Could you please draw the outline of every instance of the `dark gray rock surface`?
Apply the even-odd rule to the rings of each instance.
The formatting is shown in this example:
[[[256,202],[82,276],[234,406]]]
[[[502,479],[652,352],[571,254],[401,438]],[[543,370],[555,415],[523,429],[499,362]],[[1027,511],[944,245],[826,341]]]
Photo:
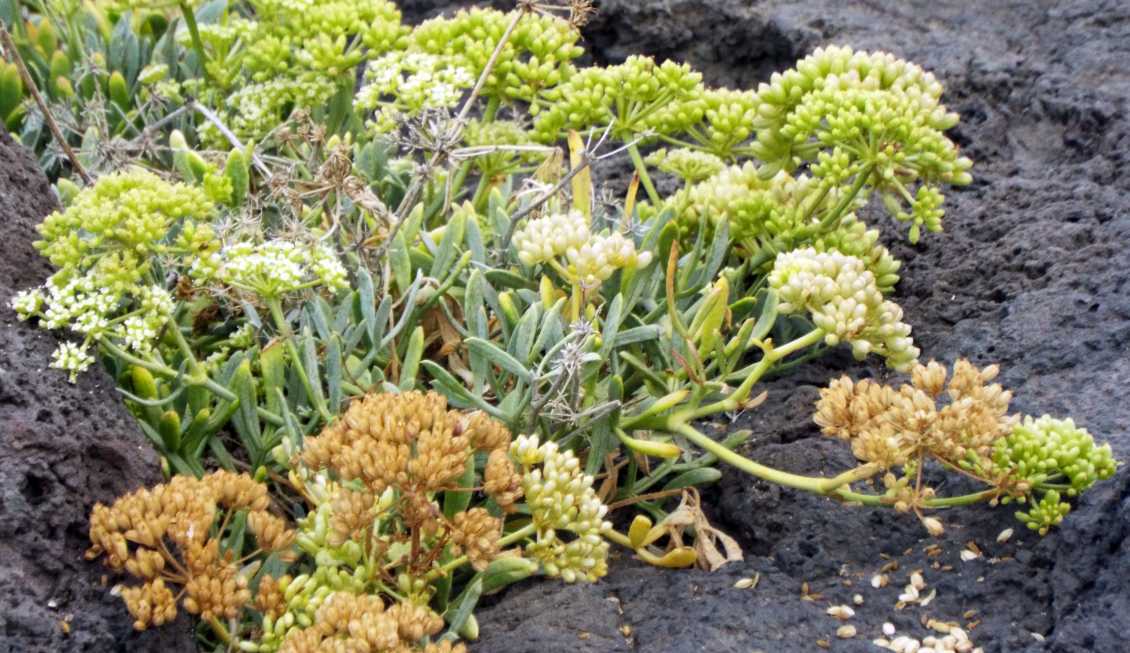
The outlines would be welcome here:
[[[156,454],[120,400],[107,373],[97,370],[82,375],[76,384],[69,384],[64,374],[45,368],[58,340],[38,328],[18,321],[7,303],[14,292],[43,282],[51,269],[32,247],[35,225],[56,206],[53,192],[33,160],[0,128],[0,216],[6,241],[0,261],[0,444],[0,653],[79,651],[98,653],[114,651],[195,651],[188,620],[179,621],[168,629],[135,635],[123,603],[108,596],[109,583],[116,582],[101,565],[85,562],[89,510],[96,500],[106,502],[141,485],[161,481]]]
[[[604,0],[584,39],[598,63],[616,63],[637,51],[692,63],[714,84],[749,87],[823,44],[888,50],[932,69],[946,87],[946,102],[963,117],[954,137],[977,163],[973,186],[949,194],[946,231],[914,247],[900,243],[890,223],[888,241],[905,266],[897,294],[924,354],[948,362],[963,355],[981,364],[1000,362],[1017,411],[1070,415],[1098,436],[1110,439],[1122,460],[1130,456],[1130,281],[1130,122],[1127,105],[1130,94],[1130,4],[1100,0],[973,3],[949,0],[901,3],[860,1]],[[716,573],[662,572],[626,559],[614,565],[609,577],[596,586],[555,593],[536,581],[512,589],[479,613],[483,636],[474,650],[491,652],[584,651],[814,651],[822,638],[835,651],[880,650],[870,644],[886,620],[918,639],[927,634],[922,618],[978,623],[969,634],[986,651],[1122,651],[1130,626],[1130,473],[1125,468],[1084,499],[1060,529],[1041,539],[1012,520],[1009,508],[976,507],[943,514],[949,530],[941,540],[926,539],[914,519],[875,510],[845,508],[823,499],[758,482],[731,471],[706,496],[717,524],[739,538],[748,559]],[[839,374],[886,377],[886,371],[834,355],[769,384],[770,400],[739,423],[757,434],[746,453],[794,472],[831,473],[853,464],[843,446],[821,439],[809,419],[818,388]],[[898,594],[916,568],[938,594],[928,607],[895,611]],[[857,639],[837,640],[837,623],[823,612],[831,604],[848,603],[857,591],[866,601],[856,608]],[[887,588],[873,591],[868,578],[891,560],[900,563]],[[962,563],[959,551],[972,539],[985,550],[985,558]],[[735,590],[734,581],[760,572],[756,590]],[[432,13],[449,3],[416,1],[414,11]],[[1005,545],[995,544],[998,532],[1015,525],[1017,534]],[[812,602],[799,599],[803,581],[823,598]],[[936,557],[924,552],[935,541],[942,549]]]

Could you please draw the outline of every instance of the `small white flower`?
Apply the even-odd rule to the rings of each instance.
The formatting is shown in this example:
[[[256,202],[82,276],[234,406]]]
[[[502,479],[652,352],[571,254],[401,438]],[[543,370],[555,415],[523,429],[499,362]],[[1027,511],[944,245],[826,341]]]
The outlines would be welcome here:
[[[19,319],[26,320],[40,311],[44,304],[45,300],[41,290],[37,288],[28,290],[20,291],[13,296],[9,303],[10,307],[15,311]]]
[[[92,355],[88,351],[86,345],[77,345],[72,342],[62,342],[53,353],[51,367],[69,372],[69,381],[74,383],[79,373],[88,369],[94,360]]]

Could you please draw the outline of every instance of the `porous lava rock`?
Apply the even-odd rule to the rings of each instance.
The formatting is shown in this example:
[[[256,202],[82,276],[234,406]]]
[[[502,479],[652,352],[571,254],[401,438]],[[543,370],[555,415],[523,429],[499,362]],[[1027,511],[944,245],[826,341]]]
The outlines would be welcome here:
[[[16,653],[79,651],[98,653],[117,651],[195,651],[189,620],[183,618],[168,628],[136,634],[123,603],[108,593],[116,578],[99,564],[85,561],[89,510],[96,501],[107,502],[144,484],[160,482],[161,476],[156,454],[115,392],[112,380],[100,368],[82,375],[74,385],[60,371],[46,369],[57,338],[18,319],[7,304],[14,292],[39,284],[51,273],[48,263],[32,248],[37,223],[57,205],[52,191],[33,159],[0,128],[0,217],[5,245],[0,261],[0,460],[0,651]]]

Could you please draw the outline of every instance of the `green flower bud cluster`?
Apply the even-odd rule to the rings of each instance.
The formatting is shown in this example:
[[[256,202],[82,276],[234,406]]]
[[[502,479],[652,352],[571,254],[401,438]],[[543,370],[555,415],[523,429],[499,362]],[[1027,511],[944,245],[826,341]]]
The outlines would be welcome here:
[[[263,614],[262,633],[257,643],[246,642],[247,650],[268,653],[278,650],[292,630],[310,627],[314,624],[318,609],[336,592],[359,594],[366,592],[371,571],[361,565],[352,571],[342,567],[327,565],[319,565],[310,573],[290,578],[284,576],[276,582],[284,600],[285,610],[275,618],[268,614]]]
[[[902,310],[897,304],[884,300],[873,274],[866,269],[862,260],[836,252],[818,252],[811,247],[779,255],[769,278],[769,284],[778,294],[781,301],[779,309],[785,314],[807,311],[815,325],[824,331],[826,343],[833,346],[845,341],[851,345],[854,356],[859,360],[872,353],[885,357],[888,366],[900,371],[909,369],[917,360],[919,352],[910,336],[911,327],[902,321]]]
[[[578,581],[594,582],[607,573],[608,545],[601,534],[612,526],[604,519],[608,509],[597,496],[592,486],[594,477],[583,474],[579,460],[571,451],[561,451],[554,442],[540,443],[537,436],[520,436],[513,441],[510,451],[512,457],[523,466],[522,484],[533,522],[537,530],[535,539],[527,545],[525,551],[532,558],[540,562],[547,575],[561,578],[570,583]],[[560,531],[570,532],[570,537],[562,538]]]
[[[524,15],[502,50],[484,85],[483,96],[500,100],[530,102],[544,89],[555,87],[567,79],[573,71],[572,60],[584,53],[577,43],[580,35],[568,22],[556,17],[537,14]],[[449,59],[451,65],[467,69],[476,79],[481,75],[513,17],[513,13],[504,13],[491,9],[460,10],[453,18],[438,17],[422,23],[411,34],[411,49]]]
[[[757,139],[750,151],[764,162],[766,171],[793,170],[809,162],[814,175],[838,185],[859,174],[889,196],[887,204],[904,202],[912,207],[911,215],[897,210],[895,216],[934,231],[941,230],[938,184],[968,185],[972,163],[943,132],[956,124],[959,117],[940,104],[941,84],[919,67],[886,53],[854,52],[851,48],[829,47],[819,49],[783,74],[774,74],[769,83],[758,86]],[[908,187],[917,182],[930,191],[916,197]]]
[[[678,177],[688,184],[696,184],[716,175],[723,171],[726,166],[724,161],[718,156],[707,152],[686,148],[679,148],[674,150],[659,149],[649,155],[644,161],[660,170]]]
[[[536,137],[542,142],[556,142],[564,131],[572,129],[580,131],[597,130],[611,125],[614,135],[622,141],[642,135],[674,135],[701,121],[704,111],[702,76],[686,65],[668,61],[658,64],[651,57],[631,56],[622,64],[605,68],[593,67],[580,70],[564,83],[544,92],[534,129]]]
[[[727,160],[736,158],[738,148],[749,140],[752,135],[757,114],[758,102],[756,95],[751,91],[720,88],[707,90],[702,96],[705,106],[702,123],[687,128],[687,133],[709,151]]]
[[[880,234],[878,229],[870,229],[853,214],[849,214],[842,219],[838,228],[815,239],[811,245],[819,252],[837,252],[863,260],[865,266],[875,277],[878,288],[885,295],[892,292],[899,279],[898,271],[901,267],[901,262],[894,258],[886,247],[879,242]]]
[[[1109,443],[1098,447],[1092,435],[1069,419],[1056,419],[1046,415],[1038,418],[1028,416],[1014,426],[1010,434],[996,442],[991,455],[995,474],[1008,480],[1009,486],[1031,491],[1043,491],[1044,495],[1039,502],[1034,503],[1029,511],[1017,513],[1017,517],[1031,528],[1044,534],[1050,526],[1058,524],[1071,507],[1060,499],[1062,493],[1073,498],[1097,482],[1112,477],[1117,467]]]
[[[889,293],[897,282],[900,264],[879,241],[879,230],[869,228],[852,213],[845,214],[834,227],[824,232],[814,229],[818,218],[839,201],[839,191],[825,191],[827,183],[805,175],[794,177],[783,171],[768,179],[764,178],[755,164],[748,161],[744,164],[727,167],[706,180],[683,189],[672,196],[667,205],[673,209],[685,235],[693,235],[701,226],[712,227],[722,221],[728,222],[731,237],[753,253],[764,252],[769,254],[804,247],[812,247],[819,252],[838,252],[862,259],[882,292]]]
[[[518,122],[505,120],[473,121],[467,124],[463,134],[464,144],[469,147],[495,148],[499,146],[499,151],[477,155],[472,160],[478,172],[488,178],[514,171],[518,166],[539,160],[544,154],[534,151],[507,150],[505,146],[528,146],[534,144],[529,134]]]
[[[225,120],[237,135],[257,140],[274,128],[294,109],[312,109],[326,106],[343,79],[352,83],[355,67],[361,62],[405,45],[408,29],[402,25],[400,11],[389,0],[256,0],[253,4],[255,20],[232,14],[219,22],[199,25],[200,38],[211,57],[208,66],[210,76],[219,86],[205,80],[195,80],[195,86],[184,89],[201,98],[217,97],[212,102],[231,115]],[[220,135],[212,126],[201,128],[206,139],[219,142]],[[183,47],[192,47],[190,35],[182,32],[177,38]]]
[[[166,288],[155,283],[153,263],[158,257],[172,256],[183,265],[196,260],[196,251],[166,244],[169,233],[181,220],[207,217],[213,207],[198,188],[169,183],[148,172],[138,170],[102,177],[95,185],[76,194],[67,210],[50,214],[38,228],[43,237],[35,246],[60,269],[41,287],[16,294],[10,303],[21,319],[40,318],[45,329],[67,328],[83,336],[82,344],[62,343],[54,354],[52,366],[69,372],[72,381],[95,360],[89,350],[92,343],[107,339],[119,341],[135,352],[148,353],[174,310],[174,301]],[[184,228],[195,234],[200,249],[206,249],[211,230],[186,221]]]
[[[781,173],[770,179],[763,178],[753,162],[727,167],[705,181],[682,190],[670,199],[668,204],[674,208],[685,231],[692,233],[702,226],[710,227],[722,221],[728,222],[731,236],[739,242],[769,240],[792,229],[798,221],[797,213],[810,195],[815,185],[809,177],[794,178],[786,173]]]
[[[255,294],[267,300],[277,299],[286,294],[321,286],[333,292],[348,287],[347,272],[331,247],[321,243],[308,245],[277,239],[260,243],[241,241],[197,259],[190,268],[190,275],[200,283],[218,282],[236,289]]]
[[[459,105],[465,91],[474,85],[476,79],[468,69],[454,64],[455,59],[417,52],[394,51],[370,63],[365,74],[365,83],[355,96],[354,105],[358,110],[377,111],[368,126],[378,133],[388,133],[396,130],[406,117],[415,116],[424,110],[449,109]]]

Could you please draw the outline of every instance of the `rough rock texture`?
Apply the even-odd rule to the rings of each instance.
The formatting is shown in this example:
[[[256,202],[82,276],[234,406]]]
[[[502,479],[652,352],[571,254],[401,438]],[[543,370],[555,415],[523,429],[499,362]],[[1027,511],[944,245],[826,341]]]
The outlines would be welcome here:
[[[959,356],[1003,364],[1002,381],[1016,391],[1015,410],[1073,416],[1095,434],[1112,440],[1118,457],[1130,458],[1130,404],[1122,400],[1130,377],[1130,159],[1130,73],[1130,5],[1100,0],[971,3],[953,0],[901,3],[859,1],[603,0],[600,13],[586,29],[586,43],[598,63],[617,63],[636,51],[688,61],[716,85],[751,86],[824,43],[888,50],[928,67],[946,84],[946,102],[963,116],[954,136],[976,162],[974,186],[950,194],[944,235],[932,235],[916,248],[903,244],[888,222],[888,242],[905,264],[897,294],[925,354],[948,362]],[[730,473],[706,496],[718,525],[740,538],[748,558],[715,574],[662,572],[625,559],[597,586],[556,593],[535,581],[512,589],[479,613],[483,636],[475,651],[812,651],[824,639],[833,651],[879,650],[870,644],[886,620],[917,639],[929,634],[920,619],[959,621],[985,651],[1124,651],[1130,616],[1130,472],[1123,468],[1115,478],[1096,487],[1059,530],[1042,539],[1026,532],[1006,508],[976,507],[942,515],[949,527],[944,539],[928,540],[912,517],[844,506]],[[755,430],[750,456],[793,471],[815,473],[840,471],[853,463],[843,446],[821,439],[809,418],[818,388],[839,374],[887,377],[886,371],[837,354],[770,384],[770,400],[738,424]],[[895,611],[897,597],[914,569],[921,569],[936,597],[927,607]],[[835,638],[837,622],[823,613],[830,604],[849,603],[857,591],[865,599],[852,620],[860,635],[849,641]],[[884,590],[872,590],[868,579],[891,560],[899,565]],[[460,3],[415,1],[410,10],[420,17]],[[972,539],[986,556],[963,563],[959,551]],[[760,573],[756,590],[733,590],[735,579]],[[998,532],[1013,525],[1017,533],[1004,545],[995,543]],[[800,600],[804,581],[819,600]],[[941,552],[929,556],[925,547],[937,543]]]
[[[30,244],[35,238],[34,226],[55,207],[54,195],[33,160],[0,128],[0,219],[3,223],[6,246],[0,261],[0,462],[0,648],[1,652],[116,651],[195,651],[187,619],[169,629],[136,636],[122,602],[111,600],[103,583],[104,568],[82,558],[87,546],[87,514],[95,501],[107,501],[138,486],[161,480],[156,455],[115,393],[111,380],[102,371],[84,374],[76,385],[67,383],[65,375],[44,369],[58,341],[42,331],[19,321],[7,304],[13,292],[42,282],[51,270]]]

